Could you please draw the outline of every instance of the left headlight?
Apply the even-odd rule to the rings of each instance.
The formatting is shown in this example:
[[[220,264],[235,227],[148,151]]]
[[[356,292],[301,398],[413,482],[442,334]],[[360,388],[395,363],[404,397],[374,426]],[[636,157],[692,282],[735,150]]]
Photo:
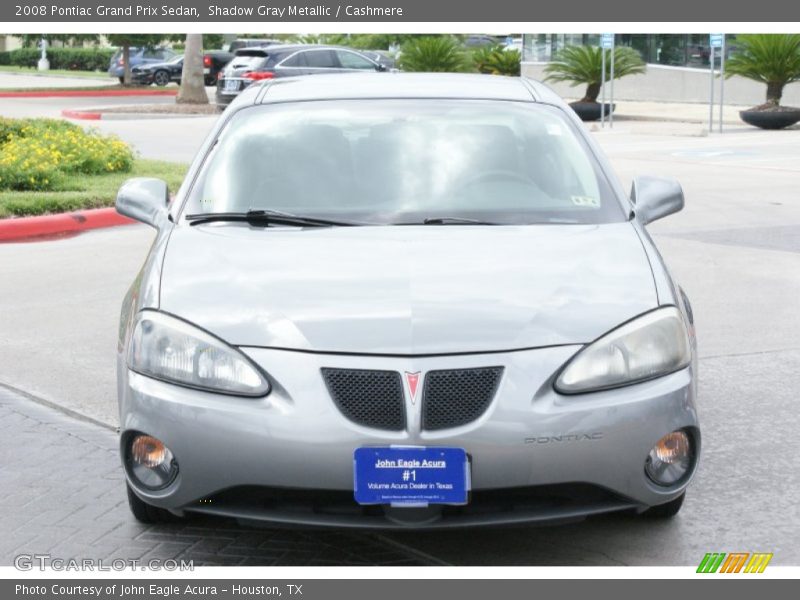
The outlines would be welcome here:
[[[181,320],[163,313],[147,310],[138,315],[130,343],[127,360],[128,367],[137,373],[176,384],[209,391],[242,396],[260,397],[270,392],[269,382],[256,366],[240,352],[213,336]]]
[[[567,395],[619,387],[655,378],[680,370],[691,362],[691,351],[686,329],[682,316],[676,307],[670,306],[655,310],[638,317],[610,332],[583,349],[572,358],[555,383],[556,390]]]

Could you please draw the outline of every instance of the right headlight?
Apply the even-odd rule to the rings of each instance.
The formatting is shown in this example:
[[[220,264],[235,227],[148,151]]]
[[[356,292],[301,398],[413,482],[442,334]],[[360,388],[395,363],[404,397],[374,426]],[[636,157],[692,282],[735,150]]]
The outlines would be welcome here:
[[[586,347],[574,356],[561,373],[555,384],[556,391],[566,394],[574,394],[619,387],[659,377],[680,370],[691,362],[691,349],[684,321],[678,309],[672,305],[649,312],[613,330]]]
[[[241,352],[206,332],[186,322],[161,312],[146,310],[138,314],[131,339],[127,360],[130,369],[141,374],[172,383],[203,390],[234,395],[258,397],[266,395],[270,390],[269,382],[256,366]]]

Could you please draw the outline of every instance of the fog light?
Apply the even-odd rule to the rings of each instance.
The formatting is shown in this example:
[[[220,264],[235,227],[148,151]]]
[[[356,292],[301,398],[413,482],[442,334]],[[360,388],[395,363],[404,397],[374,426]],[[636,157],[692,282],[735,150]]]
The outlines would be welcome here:
[[[150,489],[160,489],[171,483],[177,473],[177,462],[172,453],[161,441],[154,437],[142,434],[136,434],[131,439],[128,450],[128,462],[130,471],[134,478],[143,486]]]
[[[687,473],[691,466],[693,450],[690,438],[685,431],[674,431],[661,438],[651,450],[645,463],[645,471],[652,481],[663,486],[669,486],[681,480]]]

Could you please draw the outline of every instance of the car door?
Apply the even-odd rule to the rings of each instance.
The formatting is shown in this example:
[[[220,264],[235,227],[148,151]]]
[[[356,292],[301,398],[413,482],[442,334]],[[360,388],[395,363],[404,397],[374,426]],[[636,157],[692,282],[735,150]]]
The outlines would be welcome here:
[[[306,52],[302,51],[298,51],[288,55],[284,55],[276,60],[276,64],[274,68],[276,75],[280,77],[287,77],[307,74]]]
[[[304,74],[314,74],[335,72],[340,70],[338,59],[334,50],[327,48],[311,49],[302,51],[305,67],[303,67]]]
[[[170,76],[173,81],[180,81],[182,75],[183,63],[183,57],[182,59],[170,61],[169,66]]]

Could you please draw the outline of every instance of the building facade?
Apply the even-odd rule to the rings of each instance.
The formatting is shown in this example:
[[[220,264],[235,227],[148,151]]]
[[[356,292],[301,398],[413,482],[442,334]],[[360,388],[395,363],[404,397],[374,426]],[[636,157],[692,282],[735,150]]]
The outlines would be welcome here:
[[[615,43],[619,46],[627,46],[636,49],[646,63],[672,66],[700,68],[709,66],[710,57],[709,34],[616,34]],[[598,46],[600,42],[600,34],[523,34],[523,60],[530,62],[549,62],[561,48],[571,45],[589,45]],[[735,37],[729,36],[726,46],[726,55],[735,47]]]

